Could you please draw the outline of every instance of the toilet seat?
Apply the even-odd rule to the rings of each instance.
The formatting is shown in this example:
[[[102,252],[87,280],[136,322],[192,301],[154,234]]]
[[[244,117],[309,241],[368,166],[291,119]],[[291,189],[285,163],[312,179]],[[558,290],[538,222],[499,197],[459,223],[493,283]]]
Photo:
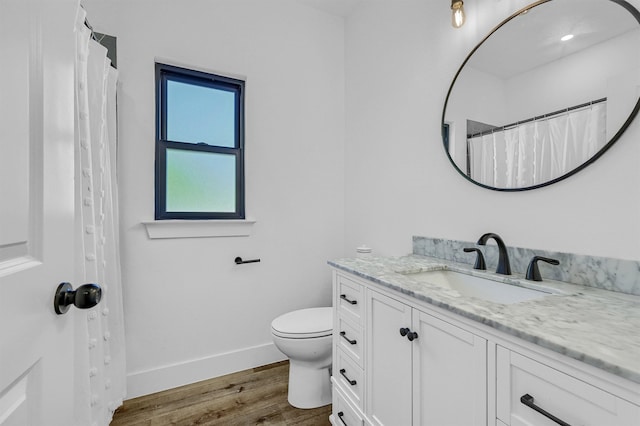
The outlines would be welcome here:
[[[293,311],[282,315],[274,319],[271,324],[272,333],[276,336],[293,339],[303,339],[324,337],[332,335],[333,327],[333,314],[331,306],[321,308],[312,308]]]

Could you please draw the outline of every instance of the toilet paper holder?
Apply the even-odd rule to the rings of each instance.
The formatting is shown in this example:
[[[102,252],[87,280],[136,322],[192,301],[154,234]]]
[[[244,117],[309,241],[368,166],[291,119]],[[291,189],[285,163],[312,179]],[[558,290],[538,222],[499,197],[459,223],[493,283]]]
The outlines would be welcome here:
[[[234,260],[235,263],[238,264],[254,263],[262,261],[259,259],[243,260],[242,258],[238,256]]]

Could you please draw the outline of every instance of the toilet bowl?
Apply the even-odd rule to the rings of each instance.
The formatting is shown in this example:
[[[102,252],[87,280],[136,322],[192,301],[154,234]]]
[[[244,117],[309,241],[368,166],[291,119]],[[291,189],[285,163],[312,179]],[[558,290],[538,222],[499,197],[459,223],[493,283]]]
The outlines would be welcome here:
[[[323,307],[298,310],[284,314],[274,319],[271,324],[272,337],[276,347],[288,357],[290,362],[289,373],[288,401],[293,406],[299,408],[314,408],[326,405],[331,403],[330,369],[332,362],[332,347],[333,315],[331,307]]]

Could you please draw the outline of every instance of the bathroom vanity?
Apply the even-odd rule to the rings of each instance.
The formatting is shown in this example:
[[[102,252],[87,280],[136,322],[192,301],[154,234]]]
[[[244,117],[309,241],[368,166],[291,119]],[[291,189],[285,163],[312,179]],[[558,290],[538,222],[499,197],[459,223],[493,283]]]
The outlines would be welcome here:
[[[412,255],[396,258],[344,259],[328,262],[332,266],[334,298],[333,401],[333,425],[500,425],[640,425],[640,297],[556,281],[531,282],[518,275],[500,276],[492,272],[473,270],[470,265],[423,256]],[[448,274],[466,281],[468,277],[479,280],[481,288],[463,288],[440,279]],[[515,287],[516,294],[505,299],[484,291],[483,284],[504,286],[505,292]]]

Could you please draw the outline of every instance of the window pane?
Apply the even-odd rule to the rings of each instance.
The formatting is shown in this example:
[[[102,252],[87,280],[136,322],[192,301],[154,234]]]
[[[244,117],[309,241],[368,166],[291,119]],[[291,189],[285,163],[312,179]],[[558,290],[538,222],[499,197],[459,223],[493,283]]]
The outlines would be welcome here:
[[[234,155],[197,151],[173,149],[166,149],[166,183],[167,187],[166,196],[166,212],[235,212],[236,208],[236,159]]]
[[[211,145],[226,147],[235,147],[235,93],[225,90],[168,80],[167,85],[167,140],[192,143],[205,143]]]

